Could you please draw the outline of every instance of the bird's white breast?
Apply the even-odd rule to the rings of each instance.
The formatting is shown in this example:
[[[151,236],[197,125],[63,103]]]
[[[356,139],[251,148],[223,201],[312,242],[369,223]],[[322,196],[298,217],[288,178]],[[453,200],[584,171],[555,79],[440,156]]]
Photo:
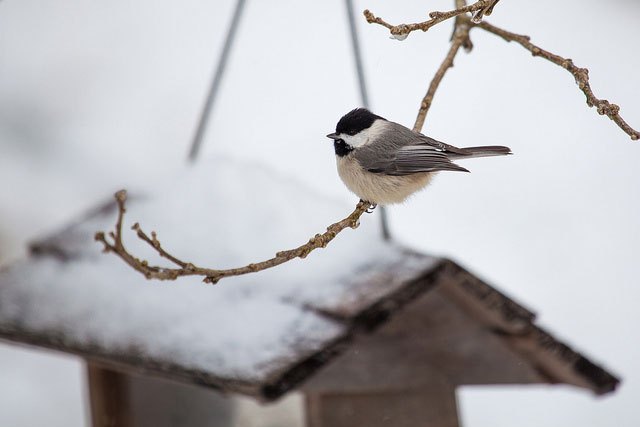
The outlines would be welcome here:
[[[430,181],[434,173],[418,173],[410,175],[400,176],[395,176],[371,173],[362,168],[352,154],[344,156],[336,156],[338,173],[347,188],[363,200],[380,205],[399,203],[403,202],[407,197],[425,187]]]

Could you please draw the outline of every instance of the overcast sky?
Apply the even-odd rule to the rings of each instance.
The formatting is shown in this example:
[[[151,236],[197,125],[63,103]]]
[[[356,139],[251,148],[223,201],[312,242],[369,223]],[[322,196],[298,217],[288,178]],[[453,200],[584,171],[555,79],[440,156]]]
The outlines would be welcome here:
[[[454,145],[508,144],[516,155],[465,162],[472,174],[441,173],[430,188],[405,204],[389,209],[391,231],[398,241],[424,251],[453,258],[539,315],[540,324],[623,379],[616,393],[599,399],[568,386],[468,387],[458,393],[464,426],[636,425],[640,384],[638,326],[638,256],[640,252],[640,167],[640,142],[633,142],[614,123],[588,108],[570,73],[494,36],[474,29],[474,52],[460,54],[444,79],[425,124],[424,133]],[[26,242],[54,229],[122,187],[142,188],[184,167],[184,162],[234,2],[132,0],[124,3],[65,0],[56,1],[0,1],[0,266],[24,255]],[[356,201],[338,179],[332,149],[326,137],[341,115],[360,104],[343,1],[305,2],[291,1],[249,2],[203,148],[202,157],[228,155],[260,162],[324,194],[349,202]],[[521,2],[502,0],[488,21],[511,31],[530,35],[536,44],[588,68],[595,95],[621,105],[621,114],[636,130],[640,125],[638,55],[640,3],[629,0],[602,2],[587,0]],[[0,425],[85,426],[83,365],[74,358],[4,345],[0,347]],[[402,42],[389,39],[387,30],[358,20],[373,111],[387,118],[411,126],[430,80],[447,51],[452,22],[443,23],[424,33],[418,31]],[[356,11],[368,8],[391,23],[423,21],[431,10],[450,10],[452,1],[356,1]]]

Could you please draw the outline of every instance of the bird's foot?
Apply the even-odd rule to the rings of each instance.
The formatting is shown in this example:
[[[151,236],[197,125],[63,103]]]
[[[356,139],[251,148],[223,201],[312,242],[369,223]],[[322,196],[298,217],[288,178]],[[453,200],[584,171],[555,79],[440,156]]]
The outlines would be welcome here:
[[[373,213],[374,210],[377,206],[378,205],[374,203],[369,206],[369,207],[366,211],[366,213],[370,214]]]

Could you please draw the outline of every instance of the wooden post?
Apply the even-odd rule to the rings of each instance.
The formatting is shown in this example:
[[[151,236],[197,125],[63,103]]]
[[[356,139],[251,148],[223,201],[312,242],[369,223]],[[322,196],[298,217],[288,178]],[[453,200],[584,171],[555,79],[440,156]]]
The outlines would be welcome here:
[[[364,392],[331,392],[317,393],[311,392],[306,394],[306,405],[307,427],[351,427],[356,426],[379,427],[459,427],[454,386],[444,387],[439,383],[438,386],[430,389],[406,390],[395,390]]]
[[[102,368],[88,362],[88,375],[91,413],[93,427],[126,427],[133,426],[131,419],[130,406],[130,400],[127,376],[118,372]]]
[[[209,389],[156,378],[137,376],[115,371],[88,362],[88,372],[90,400],[93,427],[167,427],[171,426],[190,427],[226,427],[232,425],[233,415],[233,402],[229,398]]]

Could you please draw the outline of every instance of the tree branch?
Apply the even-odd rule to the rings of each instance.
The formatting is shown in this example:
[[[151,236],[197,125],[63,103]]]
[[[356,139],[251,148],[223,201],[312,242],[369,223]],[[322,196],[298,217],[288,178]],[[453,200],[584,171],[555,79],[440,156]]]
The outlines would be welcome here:
[[[448,12],[430,12],[431,19],[421,23],[392,26],[380,18],[376,17],[368,10],[363,11],[368,23],[378,23],[389,29],[393,37],[402,40],[411,32],[420,29],[425,31],[438,23],[455,16],[456,20],[450,50],[431,81],[429,88],[422,101],[413,129],[418,132],[422,129],[427,113],[432,103],[436,91],[447,70],[453,66],[453,61],[461,45],[469,52],[473,46],[469,37],[470,28],[478,27],[501,37],[508,42],[515,41],[536,56],[541,57],[564,68],[572,74],[580,90],[585,94],[587,105],[595,108],[600,115],[605,115],[615,122],[618,126],[634,140],[640,139],[640,132],[632,128],[619,114],[620,107],[605,100],[598,99],[594,94],[589,83],[588,69],[577,67],[571,60],[549,52],[537,46],[530,42],[530,37],[513,33],[494,26],[486,22],[481,22],[483,15],[490,15],[497,1],[479,1],[467,7],[464,0],[455,0],[456,9]],[[472,20],[463,14],[467,12],[474,12]]]
[[[456,17],[456,22],[452,36],[450,49],[441,65],[438,69],[429,86],[428,90],[421,103],[413,129],[416,133],[421,131],[428,111],[432,103],[436,91],[444,75],[449,68],[453,67],[453,61],[460,47],[464,46],[467,51],[471,50],[473,46],[469,37],[469,33],[471,26],[470,19],[464,15]]]
[[[393,39],[405,40],[409,33],[417,30],[421,30],[425,32],[430,28],[435,25],[446,20],[468,12],[473,12],[473,22],[480,22],[485,15],[487,16],[491,14],[495,5],[497,4],[499,0],[481,0],[469,6],[460,6],[456,5],[456,9],[451,11],[443,12],[436,11],[429,13],[430,19],[426,21],[418,23],[410,24],[391,25],[375,15],[367,9],[363,12],[368,23],[375,23],[383,26],[389,29]]]
[[[108,233],[113,242],[109,242],[104,232],[95,233],[95,240],[104,244],[104,252],[113,252],[134,269],[144,275],[147,279],[174,280],[183,276],[204,276],[203,282],[216,284],[222,278],[247,274],[271,268],[297,258],[304,258],[313,250],[326,247],[341,231],[348,227],[357,228],[360,216],[372,206],[369,202],[360,201],[356,206],[353,212],[346,218],[327,227],[327,231],[322,234],[317,234],[306,243],[294,249],[279,252],[271,259],[242,267],[222,270],[197,267],[191,263],[182,261],[165,251],[162,247],[155,232],[151,232],[151,238],[143,231],[137,222],[132,228],[140,239],[146,242],[161,256],[176,264],[180,268],[168,268],[149,265],[147,261],[138,259],[129,253],[125,248],[122,241],[122,226],[124,213],[126,212],[125,203],[127,199],[127,193],[125,189],[115,193],[118,210],[118,215],[114,231]]]
[[[567,59],[547,51],[531,43],[529,36],[516,34],[494,26],[486,22],[483,22],[476,25],[476,26],[500,37],[509,42],[514,41],[532,53],[533,56],[538,56],[564,68],[572,74],[579,88],[586,95],[586,102],[589,107],[596,107],[598,114],[605,115],[615,122],[622,130],[630,136],[632,140],[638,140],[640,137],[640,133],[629,126],[622,118],[619,114],[620,107],[605,100],[598,99],[594,94],[589,83],[588,69],[577,67],[571,59]]]

